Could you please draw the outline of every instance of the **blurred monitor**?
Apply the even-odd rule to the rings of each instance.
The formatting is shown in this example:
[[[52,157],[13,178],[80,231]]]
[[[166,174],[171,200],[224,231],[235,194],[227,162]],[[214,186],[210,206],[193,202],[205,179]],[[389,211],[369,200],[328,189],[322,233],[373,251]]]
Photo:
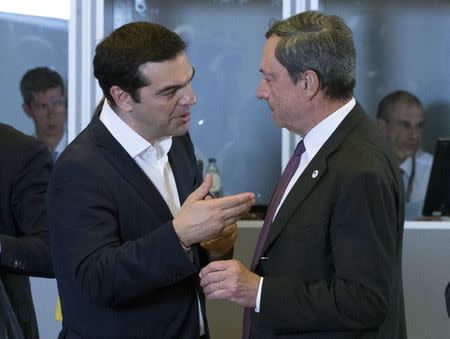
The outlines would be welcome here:
[[[439,138],[437,141],[432,168],[431,171],[424,203],[423,212],[422,212],[424,216],[450,216],[450,138]]]

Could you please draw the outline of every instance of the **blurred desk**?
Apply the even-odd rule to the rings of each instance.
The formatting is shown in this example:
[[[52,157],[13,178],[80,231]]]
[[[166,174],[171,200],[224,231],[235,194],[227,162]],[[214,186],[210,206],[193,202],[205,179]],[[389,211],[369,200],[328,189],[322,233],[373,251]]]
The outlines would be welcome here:
[[[431,222],[429,221],[438,222],[450,222],[450,217],[448,216],[422,216],[420,219],[416,220],[407,220],[406,222],[410,223],[411,222]]]
[[[450,280],[450,221],[406,221],[405,226],[403,256],[403,279],[405,302],[405,307],[408,335],[408,339],[416,339],[431,338],[442,339],[450,337],[450,321],[446,312],[444,292],[446,286]]]
[[[450,338],[450,320],[447,315],[445,308],[444,289],[450,278],[450,221],[439,222],[433,221],[406,221],[405,226],[403,256],[403,276],[407,327],[409,339],[439,339]],[[207,308],[208,318],[212,339],[241,339],[243,308],[227,301],[207,301]],[[235,258],[241,261],[248,267],[251,261],[259,232],[263,222],[259,220],[243,221],[238,223],[238,236],[235,248]]]

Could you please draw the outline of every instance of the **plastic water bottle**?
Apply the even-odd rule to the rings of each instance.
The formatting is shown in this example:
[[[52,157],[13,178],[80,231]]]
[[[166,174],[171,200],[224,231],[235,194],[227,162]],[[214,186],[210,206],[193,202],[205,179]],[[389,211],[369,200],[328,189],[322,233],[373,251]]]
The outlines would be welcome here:
[[[222,188],[220,175],[219,170],[216,163],[216,159],[214,158],[209,158],[208,161],[208,166],[207,166],[205,174],[210,174],[212,178],[213,182],[210,192],[213,196],[217,198],[222,196]]]

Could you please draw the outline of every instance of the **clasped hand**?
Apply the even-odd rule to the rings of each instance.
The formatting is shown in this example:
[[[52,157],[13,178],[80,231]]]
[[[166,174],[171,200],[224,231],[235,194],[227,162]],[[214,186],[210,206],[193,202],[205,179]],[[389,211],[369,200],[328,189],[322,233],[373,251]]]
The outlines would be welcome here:
[[[202,269],[199,275],[201,279],[200,284],[206,296],[210,299],[223,299],[232,301],[246,307],[255,307],[260,277],[246,268],[242,263],[236,260],[226,260],[224,261],[216,261],[212,262]]]

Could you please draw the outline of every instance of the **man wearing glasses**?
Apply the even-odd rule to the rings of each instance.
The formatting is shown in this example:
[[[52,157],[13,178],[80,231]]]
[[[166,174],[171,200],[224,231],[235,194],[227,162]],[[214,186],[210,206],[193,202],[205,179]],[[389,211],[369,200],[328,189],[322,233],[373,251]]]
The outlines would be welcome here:
[[[425,115],[422,103],[417,97],[408,92],[399,90],[389,94],[382,99],[379,104],[377,114],[377,124],[384,133],[392,148],[396,156],[402,173],[405,190],[406,205],[405,210],[405,218],[411,220],[420,218],[422,214],[422,210],[433,159],[432,155],[421,150],[420,149],[422,137],[422,132],[425,121]]]

